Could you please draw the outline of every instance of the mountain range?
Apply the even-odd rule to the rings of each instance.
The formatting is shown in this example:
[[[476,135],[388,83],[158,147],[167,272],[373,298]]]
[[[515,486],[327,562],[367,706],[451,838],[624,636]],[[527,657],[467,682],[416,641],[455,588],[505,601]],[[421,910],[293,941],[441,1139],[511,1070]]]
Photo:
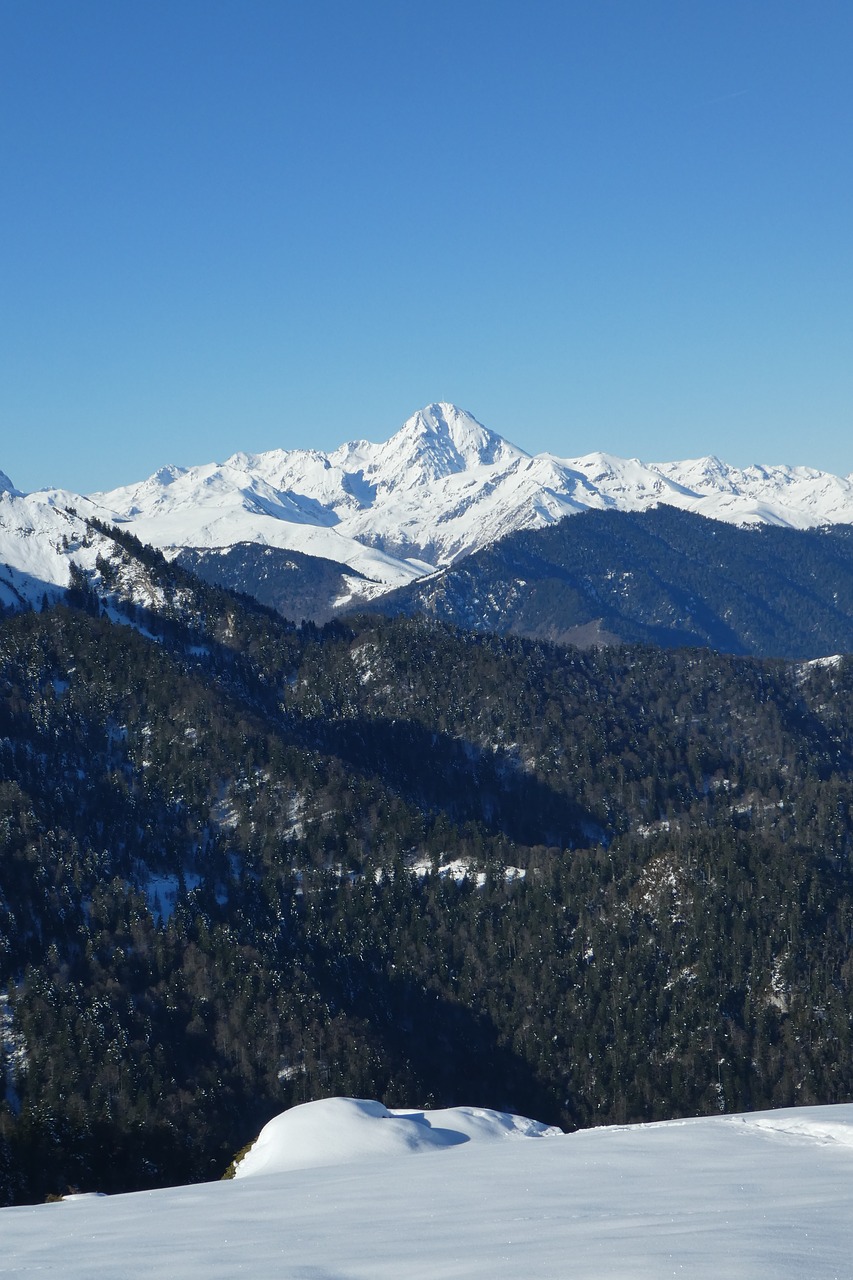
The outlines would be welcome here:
[[[381,1099],[384,1107],[455,1107],[472,1101],[567,1128],[848,1100],[853,1094],[850,941],[853,919],[853,664],[830,654],[853,652],[853,520],[805,528],[807,502],[736,526],[629,491],[566,519],[554,508],[497,503],[500,486],[538,463],[447,406],[424,411],[385,446],[353,445],[313,462],[315,486],[296,484],[293,454],[256,460],[159,476],[114,495],[21,494],[5,476],[0,501],[3,608],[0,618],[0,1203],[29,1202],[82,1186],[114,1192],[217,1177],[256,1130],[284,1108],[331,1095]],[[352,559],[319,558],[284,543],[300,531],[349,545]],[[850,484],[820,477],[810,514],[832,507],[816,497]],[[309,621],[323,601],[328,612],[359,608],[320,627]],[[486,537],[486,512],[505,516],[504,537]],[[541,642],[585,638],[589,649]],[[659,491],[679,495],[658,467]]]
[[[166,465],[144,481],[86,497],[58,489],[22,494],[0,473],[0,602],[12,607],[50,597],[69,585],[71,561],[90,573],[111,548],[85,522],[91,519],[119,525],[173,557],[193,548],[195,565],[245,543],[272,550],[265,567],[268,576],[279,562],[307,570],[306,562],[283,559],[275,552],[295,552],[339,566],[332,575],[324,569],[322,599],[305,597],[307,616],[324,616],[405,586],[517,532],[544,528],[585,511],[641,512],[664,504],[740,526],[775,525],[798,529],[853,522],[853,476],[839,477],[806,467],[774,466],[731,467],[714,457],[652,465],[596,452],[573,460],[545,453],[531,456],[453,405],[437,402],[417,412],[385,443],[348,442],[330,453],[304,449],[235,454],[226,461],[187,468]]]

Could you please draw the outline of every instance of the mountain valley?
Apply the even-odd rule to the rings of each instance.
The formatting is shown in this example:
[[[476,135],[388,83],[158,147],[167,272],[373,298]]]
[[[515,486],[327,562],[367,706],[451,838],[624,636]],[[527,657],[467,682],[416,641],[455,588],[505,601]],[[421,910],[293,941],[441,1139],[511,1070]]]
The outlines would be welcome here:
[[[792,663],[638,645],[588,651],[457,630],[422,618],[371,618],[299,628],[251,600],[205,584],[126,533],[93,528],[114,547],[93,578],[78,572],[65,602],[6,617],[0,629],[0,936],[0,978],[8,993],[2,1040],[5,1099],[0,1110],[0,1173],[6,1202],[33,1200],[74,1185],[121,1190],[215,1177],[260,1125],[287,1105],[331,1094],[382,1098],[387,1105],[458,1105],[466,1098],[565,1127],[844,1099],[852,1093],[849,936],[853,923],[853,686],[850,659]]]
[[[286,1106],[334,1094],[380,1098],[387,1107],[481,1105],[566,1127],[846,1100],[853,1094],[850,939],[853,928],[853,694],[850,526],[740,528],[666,505],[640,510],[592,510],[479,548],[412,523],[403,537],[327,562],[262,538],[158,549],[135,536],[145,519],[178,529],[176,487],[187,487],[182,529],[211,530],[226,479],[216,475],[206,516],[193,507],[196,478],[162,472],[148,494],[129,497],[119,524],[96,501],[53,492],[0,495],[5,612],[0,619],[0,989],[0,1197],[15,1204],[83,1185],[114,1192],[217,1177],[259,1127]],[[425,418],[395,482],[405,492],[418,474],[471,486],[477,469],[524,470],[523,455],[446,413],[444,450],[424,449]],[[298,511],[328,532],[341,526],[340,468],[327,482],[339,508],[302,493]],[[366,485],[396,491],[370,446],[348,446]],[[271,489],[252,517],[292,531],[299,521],[274,515]],[[370,492],[349,493],[354,529]],[[453,561],[437,571],[421,555]]]

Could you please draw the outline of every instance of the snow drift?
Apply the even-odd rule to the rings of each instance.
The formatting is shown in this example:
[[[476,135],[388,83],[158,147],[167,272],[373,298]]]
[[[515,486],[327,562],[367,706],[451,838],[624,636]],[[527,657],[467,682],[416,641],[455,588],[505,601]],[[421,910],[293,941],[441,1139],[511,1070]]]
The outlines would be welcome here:
[[[343,1098],[329,1098],[296,1106],[271,1120],[236,1169],[235,1178],[314,1167],[343,1164],[440,1150],[467,1142],[493,1142],[511,1138],[552,1137],[563,1131],[522,1117],[486,1109],[463,1107],[441,1110],[390,1111],[377,1101]]]

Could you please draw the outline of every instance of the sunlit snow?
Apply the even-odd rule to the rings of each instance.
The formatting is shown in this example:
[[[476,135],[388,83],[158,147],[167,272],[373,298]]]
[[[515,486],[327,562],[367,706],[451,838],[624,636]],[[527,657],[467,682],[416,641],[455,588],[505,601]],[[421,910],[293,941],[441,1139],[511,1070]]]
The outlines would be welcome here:
[[[343,1098],[330,1098],[295,1107],[274,1118],[261,1132],[253,1146],[237,1166],[235,1177],[240,1178],[318,1166],[329,1166],[439,1150],[471,1141],[492,1142],[511,1138],[554,1137],[563,1131],[522,1117],[480,1108],[390,1111],[377,1101]]]
[[[486,1280],[658,1280],[672,1276],[706,1280],[824,1280],[849,1276],[853,1226],[853,1105],[716,1117],[518,1140],[510,1118],[475,1109],[401,1115],[374,1104],[329,1100],[269,1128],[264,1168],[230,1182],[0,1211],[0,1276],[56,1276],[68,1280],[142,1280],[155,1275],[177,1280]],[[319,1152],[328,1163],[273,1172],[275,1160]],[[423,1135],[443,1130],[458,1137],[444,1145],[424,1144]],[[421,1141],[400,1145],[400,1126],[408,1123]],[[486,1140],[465,1127],[485,1116]]]

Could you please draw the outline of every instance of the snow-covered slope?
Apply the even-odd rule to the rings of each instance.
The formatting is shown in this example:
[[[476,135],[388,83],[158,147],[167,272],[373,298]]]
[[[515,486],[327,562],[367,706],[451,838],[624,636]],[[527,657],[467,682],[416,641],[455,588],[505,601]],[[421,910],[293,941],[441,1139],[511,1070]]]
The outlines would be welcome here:
[[[162,609],[166,603],[163,589],[145,563],[86,521],[94,517],[111,525],[118,519],[115,514],[95,505],[88,499],[65,491],[44,490],[26,496],[13,489],[0,492],[0,605],[14,609],[30,606],[38,608],[46,596],[49,602],[61,597],[72,582],[73,569],[77,568],[113,618],[118,618],[114,605],[131,603],[146,608]]]
[[[663,502],[733,522],[767,521],[797,527],[853,520],[853,481],[801,467],[753,467],[737,471],[714,458],[650,465],[597,453],[569,460],[545,454],[532,457],[451,404],[439,403],[418,411],[386,443],[350,442],[328,454],[313,450],[274,451],[258,455],[236,454],[226,462],[187,469],[165,468],[141,483],[91,497],[121,515],[139,537],[161,546],[224,546],[242,540],[261,541],[342,561],[373,578],[401,573],[399,560],[445,564],[519,528],[539,527],[588,508],[638,510]],[[394,563],[370,562],[366,548],[379,548],[395,559]]]
[[[52,599],[69,585],[72,561],[84,569],[93,569],[99,554],[109,558],[115,551],[114,543],[87,527],[83,516],[98,513],[92,504],[76,495],[54,490],[25,495],[18,492],[0,472],[0,604],[17,608],[24,604],[37,605],[45,595]]]
[[[93,502],[116,515],[142,541],[164,549],[188,547],[228,547],[243,542],[254,542],[300,552],[338,562],[385,586],[402,585],[420,575],[427,566],[406,563],[372,546],[362,544],[343,528],[340,517],[329,499],[346,478],[343,473],[335,483],[326,474],[331,464],[323,455],[301,450],[290,453],[279,451],[256,456],[236,455],[226,462],[187,469],[167,467],[140,484],[91,497]],[[345,494],[344,503],[354,501]]]
[[[674,1275],[703,1280],[828,1280],[849,1275],[853,1216],[853,1105],[843,1105],[592,1130],[534,1141],[462,1141],[425,1152],[376,1150],[366,1133],[363,1154],[349,1163],[279,1172],[234,1181],[108,1198],[78,1198],[59,1204],[0,1210],[1,1274],[10,1277],[60,1275],[66,1280],[138,1280],[155,1275],[180,1280],[274,1280],[314,1277],[330,1280],[546,1280],[655,1280]],[[395,1121],[376,1104],[359,1121],[380,1131]],[[335,1126],[321,1106],[316,1118],[331,1128],[314,1136],[327,1142]],[[351,1128],[346,1110],[338,1118],[343,1132]]]

